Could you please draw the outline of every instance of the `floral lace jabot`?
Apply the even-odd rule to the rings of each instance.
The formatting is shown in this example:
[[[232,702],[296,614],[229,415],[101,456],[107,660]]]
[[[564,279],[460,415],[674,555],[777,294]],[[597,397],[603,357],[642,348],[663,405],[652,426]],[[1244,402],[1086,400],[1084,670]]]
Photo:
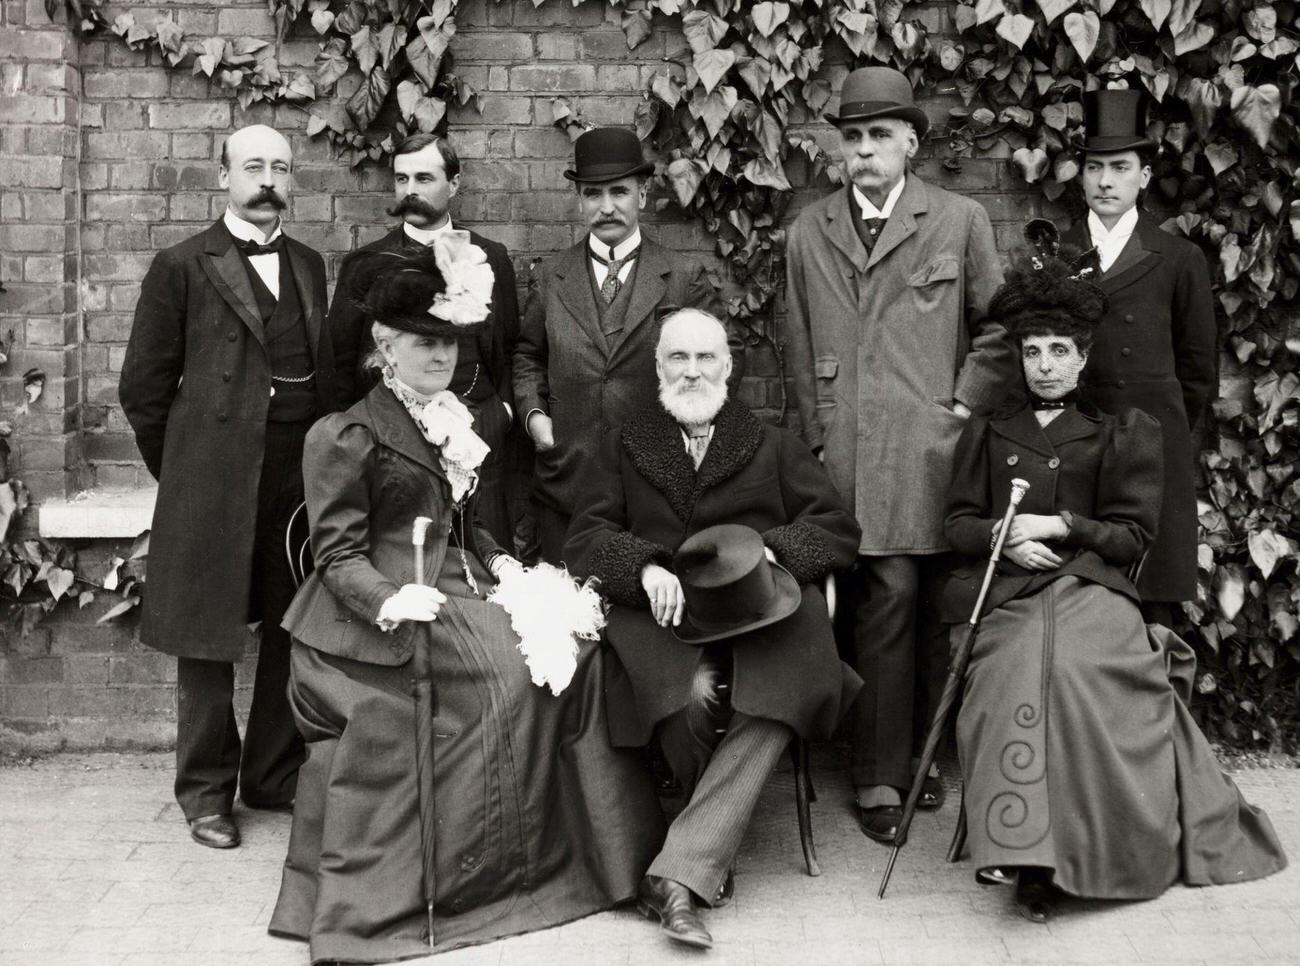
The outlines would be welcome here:
[[[453,500],[458,503],[475,490],[478,480],[478,469],[491,449],[472,429],[472,414],[452,391],[443,390],[430,397],[422,395],[395,377],[390,367],[384,366],[383,382],[408,411],[425,438],[439,450],[439,460],[451,485]]]

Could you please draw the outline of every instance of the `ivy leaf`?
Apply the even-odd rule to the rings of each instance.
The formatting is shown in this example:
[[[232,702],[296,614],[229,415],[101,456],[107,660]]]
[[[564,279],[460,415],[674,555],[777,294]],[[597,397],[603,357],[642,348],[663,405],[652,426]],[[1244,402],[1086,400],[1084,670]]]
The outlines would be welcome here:
[[[759,57],[744,58],[738,72],[757,100],[761,101],[772,74],[772,69],[770,64],[765,58]],[[818,110],[809,105],[811,111]]]
[[[414,123],[421,132],[428,133],[433,132],[446,113],[446,105],[444,101],[427,96],[419,85],[409,80],[403,80],[398,84],[397,91],[398,105],[404,119]]]
[[[1008,13],[999,20],[996,26],[997,33],[1018,49],[1022,49],[1032,33],[1034,26],[1033,19],[1018,13]]]
[[[1038,6],[1044,15],[1046,21],[1049,25],[1061,15],[1076,5],[1077,0],[1036,0]],[[1167,4],[1170,0],[1164,0]]]
[[[680,82],[669,73],[663,73],[654,75],[651,81],[651,89],[652,93],[671,108],[675,108],[681,99],[681,91]]]
[[[1230,143],[1223,141],[1217,141],[1204,147],[1204,153],[1213,171],[1216,176],[1227,170],[1237,163],[1239,159],[1238,152]]]
[[[456,32],[456,24],[454,18],[449,18],[439,23],[434,16],[428,16],[417,19],[416,25],[422,39],[427,47],[429,56],[440,62]]]
[[[706,172],[700,162],[694,159],[680,158],[669,163],[666,172],[667,180],[672,188],[679,205],[685,210],[689,207],[697,192]]]
[[[788,19],[790,11],[789,4],[784,2],[762,2],[755,5],[752,9],[751,14],[755,27],[763,37],[770,37],[775,30]]]
[[[1065,132],[1068,121],[1068,110],[1064,104],[1057,103],[1044,106],[1040,112],[1045,125],[1054,130]]]
[[[350,37],[350,46],[362,73],[368,76],[375,67],[379,53],[377,40],[371,33],[369,26],[364,26]]]
[[[1250,37],[1262,44],[1266,44],[1274,40],[1276,36],[1277,13],[1271,5],[1265,4],[1254,7],[1244,13],[1243,22],[1246,32]]]
[[[962,45],[944,41],[937,52],[940,65],[945,71],[952,73],[959,69],[964,59],[965,51]]]
[[[736,61],[736,55],[730,49],[711,49],[696,54],[693,60],[693,65],[706,92],[711,93],[718,85]]]
[[[450,41],[450,34],[433,33],[435,48],[430,47],[423,34],[412,39],[407,45],[404,52],[408,63],[427,89],[432,89],[438,81],[438,75],[443,56]],[[448,21],[446,25],[454,31],[454,21]]]
[[[347,73],[350,63],[347,54],[347,42],[342,38],[334,37],[320,48],[315,60],[316,71],[314,80],[317,89],[323,92],[329,92],[339,79]]]
[[[1182,33],[1192,24],[1203,0],[1172,0],[1172,4],[1168,22],[1168,32],[1175,37]]]
[[[698,102],[699,116],[704,123],[711,138],[716,138],[729,117],[738,100],[736,89],[729,85],[721,85]]]
[[[855,55],[862,56],[874,48],[878,29],[878,21],[874,15],[850,11],[842,11],[836,21],[843,29],[838,31],[843,41]]]
[[[1174,52],[1177,57],[1198,49],[1213,41],[1215,34],[1215,29],[1210,25],[1201,21],[1195,21],[1174,37]]]
[[[1035,183],[1041,180],[1049,165],[1049,157],[1042,148],[1034,148],[1022,147],[1013,152],[1012,161],[1018,169],[1023,179],[1028,183]]]
[[[195,68],[196,73],[200,70],[210,78],[225,55],[226,43],[224,39],[219,37],[206,38],[197,48],[202,51],[196,59]]]
[[[1002,0],[976,0],[975,6],[976,24],[981,25],[1005,14],[1007,10]]]
[[[1220,567],[1215,573],[1215,597],[1222,617],[1228,621],[1232,621],[1240,611],[1245,599],[1245,578],[1243,568],[1237,563],[1229,563]]]
[[[75,581],[75,574],[70,570],[58,567],[51,567],[45,578],[47,587],[53,600],[58,601],[73,585]]]
[[[1279,535],[1274,530],[1268,528],[1248,535],[1248,545],[1250,557],[1265,579],[1270,577],[1278,563],[1294,556],[1297,548],[1295,541]]]
[[[964,34],[977,25],[977,15],[975,11],[972,7],[964,5],[957,5],[954,16],[954,20],[956,28],[958,34]]]
[[[329,31],[335,20],[335,15],[326,8],[317,8],[311,14],[310,21],[313,28],[318,35],[324,35]]]
[[[184,31],[173,21],[160,19],[156,25],[158,45],[166,53],[184,55]],[[173,66],[179,61],[180,57],[170,62]]]
[[[620,25],[624,33],[628,49],[632,51],[652,35],[652,19],[650,14],[646,9],[623,10],[620,19]]]
[[[831,98],[831,89],[829,84],[826,80],[818,79],[807,82],[803,86],[803,99],[810,113],[817,115],[821,113]]]
[[[1071,153],[1064,151],[1057,155],[1053,168],[1053,176],[1055,181],[1064,185],[1072,181],[1078,176],[1079,170],[1078,162]]]
[[[1158,31],[1169,16],[1172,8],[1172,0],[1140,0],[1141,9],[1154,28]]]
[[[376,68],[346,103],[345,108],[355,122],[358,129],[365,130],[378,113],[391,88],[391,79],[389,73],[381,68]]]
[[[1268,59],[1274,59],[1290,55],[1300,49],[1300,43],[1288,37],[1280,36],[1261,47],[1260,53]],[[1300,62],[1296,65],[1300,68]]]
[[[920,26],[918,21],[896,22],[890,32],[891,37],[901,57],[905,63],[912,63],[921,52],[926,39],[924,28]],[[1033,23],[1031,19],[1030,24],[1031,31]]]
[[[693,52],[697,55],[716,47],[727,31],[728,26],[726,21],[706,11],[695,9],[683,14],[682,21],[683,32]]]
[[[1288,218],[1291,228],[1293,241],[1300,241],[1300,200],[1291,201],[1289,208],[1289,214]]]
[[[1230,106],[1234,121],[1253,136],[1256,143],[1261,149],[1267,146],[1273,126],[1281,112],[1281,94],[1279,88],[1272,84],[1263,84],[1257,87],[1241,86],[1232,92]]]
[[[1256,400],[1260,407],[1266,409],[1266,414],[1261,421],[1261,427],[1271,427],[1276,421],[1284,406],[1292,400],[1300,397],[1300,376],[1293,372],[1288,372],[1280,376],[1271,370],[1256,382],[1253,389]]]
[[[743,170],[743,176],[754,185],[785,191],[791,191],[792,187],[781,167],[766,158],[755,158],[748,162]]]
[[[305,73],[297,73],[284,90],[283,95],[286,100],[296,103],[315,100],[316,96],[316,89],[311,77]]]
[[[441,27],[452,13],[455,5],[454,0],[433,0],[431,7],[429,16],[437,27]]]
[[[1082,13],[1072,12],[1064,18],[1064,30],[1081,61],[1085,64],[1095,51],[1100,34],[1100,21],[1097,14],[1091,10]]]
[[[1214,82],[1199,78],[1192,78],[1187,81],[1187,88],[1183,96],[1191,112],[1194,125],[1201,138],[1205,138],[1213,125],[1217,113],[1222,103],[1222,96]]]
[[[126,613],[138,604],[141,599],[137,596],[130,596],[112,608],[98,619],[97,624],[102,624]]]
[[[1293,638],[1300,629],[1300,624],[1294,612],[1295,608],[1288,589],[1285,585],[1276,584],[1268,588],[1267,598],[1272,628],[1276,631],[1279,642],[1286,642]]]

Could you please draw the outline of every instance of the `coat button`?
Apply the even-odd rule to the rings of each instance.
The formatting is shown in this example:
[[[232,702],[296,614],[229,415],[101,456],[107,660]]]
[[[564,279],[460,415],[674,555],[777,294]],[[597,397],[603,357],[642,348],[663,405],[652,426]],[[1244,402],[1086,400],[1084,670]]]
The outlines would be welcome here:
[[[1018,455],[1012,454],[1007,457],[1006,462],[1008,466],[1014,466],[1018,463],[1019,459]]]
[[[1122,379],[1121,380],[1117,380],[1116,385],[1117,387],[1122,389],[1126,387],[1126,381]]]
[[[228,333],[228,341],[233,342],[237,341],[237,333],[233,331]]]
[[[225,423],[227,420],[227,414],[224,412],[219,412],[216,417],[218,422]]]
[[[1121,356],[1127,357],[1131,355],[1132,351],[1130,347],[1125,346],[1121,348]]]
[[[1124,321],[1127,323],[1132,323],[1134,320],[1134,316],[1131,314],[1126,314],[1124,317]]]
[[[473,870],[478,864],[478,857],[471,854],[467,854],[462,857],[460,865],[462,870],[468,872]]]
[[[222,373],[222,378],[223,382],[230,382],[232,377],[231,378],[231,373],[227,371]]]
[[[1060,463],[1060,458],[1054,457],[1049,460],[1047,464],[1049,468],[1054,470],[1059,467]]]

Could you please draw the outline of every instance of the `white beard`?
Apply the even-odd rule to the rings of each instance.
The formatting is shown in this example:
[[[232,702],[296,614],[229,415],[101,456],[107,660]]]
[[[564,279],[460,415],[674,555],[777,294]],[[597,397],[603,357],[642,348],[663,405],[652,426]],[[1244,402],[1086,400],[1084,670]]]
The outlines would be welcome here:
[[[675,385],[660,384],[659,399],[665,410],[677,421],[685,425],[699,425],[711,423],[721,409],[727,398],[725,381],[715,385],[702,378],[699,383],[699,390],[685,393],[679,392],[679,386],[686,385],[683,381]]]

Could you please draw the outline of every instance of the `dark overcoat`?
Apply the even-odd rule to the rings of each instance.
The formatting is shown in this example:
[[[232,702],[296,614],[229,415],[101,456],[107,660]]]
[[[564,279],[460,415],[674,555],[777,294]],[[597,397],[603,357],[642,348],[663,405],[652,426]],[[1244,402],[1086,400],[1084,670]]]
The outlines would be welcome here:
[[[146,465],[159,484],[150,545],[148,588],[143,600],[141,634],[144,643],[171,655],[217,661],[237,661],[247,649],[250,587],[259,483],[272,381],[263,325],[244,261],[220,220],[209,229],[157,254],[143,281],[120,378],[119,396]],[[320,254],[286,236],[288,260],[302,305],[315,370],[319,412],[331,412],[340,405],[334,367],[338,348],[326,323],[325,271]]]
[[[606,434],[632,415],[656,404],[658,385],[653,356],[658,334],[655,316],[665,308],[695,307],[726,318],[720,299],[702,266],[668,250],[643,235],[623,331],[611,341],[602,332],[595,310],[587,239],[543,262],[531,277],[514,362],[515,397],[520,420],[524,421],[536,409],[552,418],[555,447],[536,454],[534,495],[545,504],[565,515],[573,515],[585,464]]]
[[[985,612],[1014,597],[1022,596],[1063,575],[1074,575],[1108,587],[1137,601],[1137,592],[1127,573],[1151,545],[1161,507],[1163,458],[1158,423],[1141,411],[1129,410],[1117,418],[1086,404],[1069,408],[1043,428],[1028,406],[999,419],[971,418],[956,447],[954,472],[945,507],[945,533],[955,552],[970,558],[956,568],[944,595],[943,616],[948,622],[964,622],[970,617],[989,559],[993,528],[1006,511],[1013,479],[1022,478],[1031,485],[1016,512],[1024,514],[1072,514],[1069,534],[1063,541],[1047,543],[1064,561],[1058,569],[1039,573],[1021,568],[1004,555],[986,603]]]
[[[1198,473],[1195,439],[1201,432],[1206,406],[1217,392],[1217,330],[1208,267],[1198,245],[1163,231],[1144,214],[1124,250],[1098,283],[1110,300],[1107,312],[1099,327],[1083,378],[1083,395],[1106,412],[1117,413],[1128,407],[1138,408],[1159,421],[1162,430],[1166,473],[1161,514],[1156,537],[1140,576],[1139,587],[1143,600],[1186,601],[1196,596],[1197,518],[1195,483]],[[1083,249],[1092,248],[1085,221],[1065,234],[1064,243]]]
[[[863,526],[860,553],[878,555],[936,553],[946,549],[942,531],[942,497],[951,476],[952,452],[964,421],[951,410],[956,401],[979,413],[998,403],[1016,370],[1002,324],[986,316],[987,305],[1003,276],[988,215],[979,203],[925,183],[909,172],[902,194],[870,253],[853,227],[854,210],[847,187],[805,208],[790,227],[787,245],[787,364],[804,439],[814,450],[821,445],[828,474]]]
[[[782,721],[806,738],[827,738],[862,683],[838,658],[824,600],[815,584],[834,569],[852,563],[860,532],[815,456],[791,432],[762,423],[738,402],[727,402],[715,421],[714,435],[698,473],[686,452],[679,425],[660,407],[643,411],[606,439],[590,469],[563,556],[574,575],[599,578],[602,592],[613,602],[606,634],[627,676],[610,687],[611,734],[617,744],[644,745],[656,723],[685,705],[701,648],[683,643],[653,620],[641,581],[641,570],[650,562],[671,569],[673,553],[690,535],[719,524],[740,524],[758,530],[778,561],[803,587],[803,601],[794,616],[733,639],[733,706],[744,713]]]

